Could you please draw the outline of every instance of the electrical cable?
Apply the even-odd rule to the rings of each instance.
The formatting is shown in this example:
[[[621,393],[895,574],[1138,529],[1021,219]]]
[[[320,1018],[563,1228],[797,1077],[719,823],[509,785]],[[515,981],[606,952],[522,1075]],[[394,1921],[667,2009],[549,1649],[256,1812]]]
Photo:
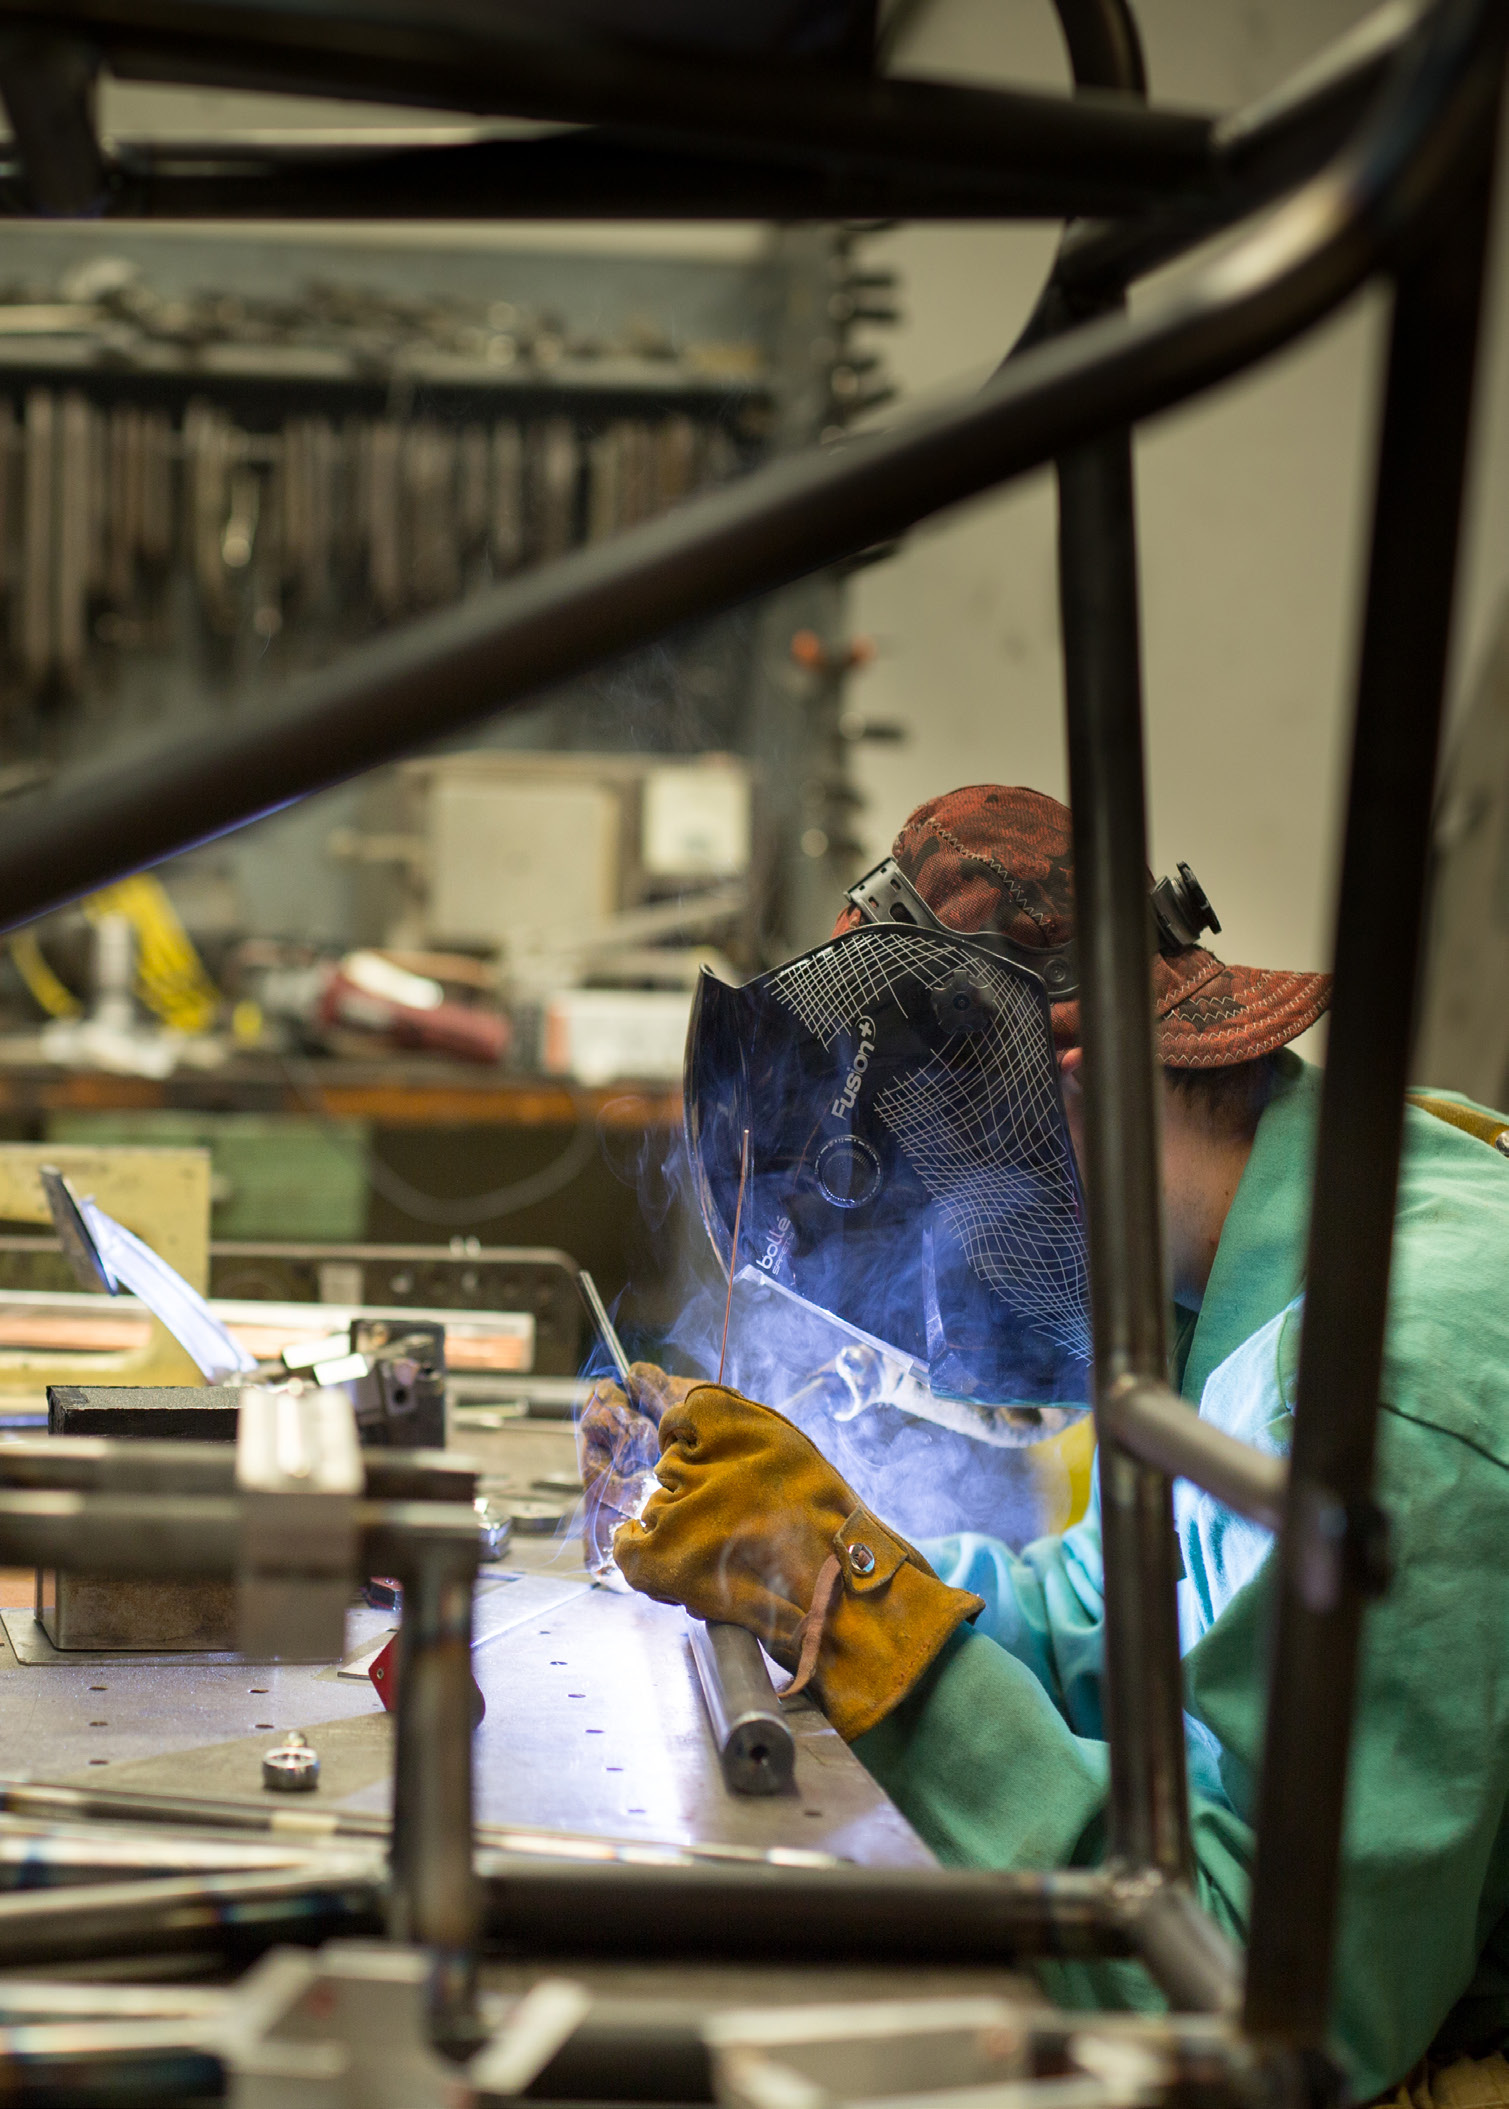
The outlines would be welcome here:
[[[574,1182],[593,1160],[599,1142],[596,1114],[584,1110],[574,1134],[560,1155],[537,1172],[482,1194],[452,1198],[425,1193],[384,1162],[369,1144],[361,1152],[365,1174],[372,1188],[384,1199],[426,1226],[457,1231],[514,1214],[553,1197]],[[318,1080],[308,1076],[306,1065],[285,1052],[278,1059],[296,1096],[337,1140],[344,1152],[346,1144],[341,1122],[327,1109]]]

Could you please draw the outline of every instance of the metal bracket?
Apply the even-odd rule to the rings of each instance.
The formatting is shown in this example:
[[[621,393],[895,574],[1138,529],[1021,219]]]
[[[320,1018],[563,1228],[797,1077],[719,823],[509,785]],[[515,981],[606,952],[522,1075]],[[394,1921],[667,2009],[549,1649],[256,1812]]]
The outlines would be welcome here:
[[[364,1472],[351,1401],[343,1391],[290,1386],[280,1390],[244,1392],[238,1427],[236,1481],[244,1496],[239,1585],[240,1646],[253,1659],[276,1655],[286,1660],[327,1661],[339,1658],[344,1644],[344,1623],[357,1561],[356,1501],[365,1488]]]
[[[1033,947],[1019,944],[995,929],[962,932],[943,922],[923,898],[893,857],[887,857],[848,889],[847,898],[866,921],[916,927],[981,945],[1036,976],[1045,986],[1050,1002],[1070,1001],[1078,993],[1078,969],[1074,941],[1057,946]]]

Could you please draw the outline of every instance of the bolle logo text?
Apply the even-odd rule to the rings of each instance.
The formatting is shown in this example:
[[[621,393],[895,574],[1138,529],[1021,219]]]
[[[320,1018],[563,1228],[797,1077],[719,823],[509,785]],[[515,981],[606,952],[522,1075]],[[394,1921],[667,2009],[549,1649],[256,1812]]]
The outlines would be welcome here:
[[[790,1218],[783,1214],[768,1239],[764,1250],[757,1263],[760,1269],[774,1276],[778,1274],[792,1235],[792,1224]]]
[[[831,1111],[834,1118],[845,1119],[850,1115],[859,1095],[864,1075],[875,1050],[876,1032],[874,1021],[867,1015],[857,1021],[860,1043],[841,1093],[831,1104]]]

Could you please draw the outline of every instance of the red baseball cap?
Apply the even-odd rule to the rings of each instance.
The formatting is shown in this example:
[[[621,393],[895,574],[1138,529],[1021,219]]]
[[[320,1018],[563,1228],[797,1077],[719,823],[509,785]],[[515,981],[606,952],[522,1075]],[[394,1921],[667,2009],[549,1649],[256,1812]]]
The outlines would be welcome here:
[[[1026,948],[1064,945],[1075,933],[1072,837],[1069,808],[1029,788],[982,785],[961,788],[924,803],[911,814],[894,841],[892,853],[903,873],[939,920],[964,933],[993,928]],[[1331,976],[1227,965],[1199,943],[1152,959],[1158,1058],[1175,1068],[1221,1068],[1249,1061],[1279,1049],[1315,1023],[1331,1003]],[[1078,1002],[1070,1000],[1052,1005],[1055,1042],[1061,1047],[1079,1044]],[[839,919],[835,936],[856,926],[860,912],[851,905]]]

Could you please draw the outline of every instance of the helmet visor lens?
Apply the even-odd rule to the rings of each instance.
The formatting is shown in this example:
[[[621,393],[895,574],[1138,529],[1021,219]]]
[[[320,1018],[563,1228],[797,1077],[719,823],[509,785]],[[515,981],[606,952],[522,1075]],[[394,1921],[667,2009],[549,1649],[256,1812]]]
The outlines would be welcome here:
[[[736,990],[704,977],[692,1017],[686,1072],[687,1131],[702,1213],[722,1265],[730,1262],[744,1128],[752,1140],[737,1259],[924,1367],[937,1394],[987,1402],[1044,1404],[1085,1399],[1089,1342],[1081,1199],[1063,1111],[1046,991],[1033,973],[953,934],[867,925]]]

